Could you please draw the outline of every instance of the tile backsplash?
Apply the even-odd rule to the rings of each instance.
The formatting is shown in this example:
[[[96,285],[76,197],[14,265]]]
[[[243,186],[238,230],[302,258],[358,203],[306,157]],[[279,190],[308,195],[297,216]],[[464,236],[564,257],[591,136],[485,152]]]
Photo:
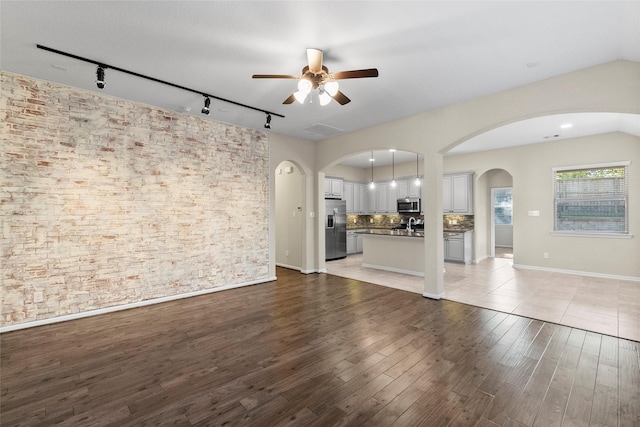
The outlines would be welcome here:
[[[374,228],[392,228],[401,223],[403,219],[407,221],[412,215],[404,215],[396,214],[394,215],[347,215],[347,229]],[[474,215],[443,215],[443,229],[448,230],[468,230],[474,228]],[[424,219],[423,215],[413,216],[417,219]]]
[[[443,215],[443,229],[448,230],[470,230],[474,229],[474,215]]]

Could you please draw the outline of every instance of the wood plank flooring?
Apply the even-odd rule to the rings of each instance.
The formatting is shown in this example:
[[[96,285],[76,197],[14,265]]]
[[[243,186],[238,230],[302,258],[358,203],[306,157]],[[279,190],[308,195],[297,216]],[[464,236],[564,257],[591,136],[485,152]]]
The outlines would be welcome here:
[[[5,426],[58,425],[73,426],[209,425],[298,426],[640,426],[640,343],[449,301],[433,301],[416,294],[325,274],[305,275],[279,268],[274,282],[63,323],[1,334],[1,382],[0,425]]]

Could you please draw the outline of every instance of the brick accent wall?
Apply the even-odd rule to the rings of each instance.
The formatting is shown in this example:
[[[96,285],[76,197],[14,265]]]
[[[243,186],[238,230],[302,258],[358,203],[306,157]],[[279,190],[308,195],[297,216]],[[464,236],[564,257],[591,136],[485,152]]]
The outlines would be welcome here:
[[[216,122],[22,76],[1,72],[0,114],[2,118],[0,183],[2,288],[1,322],[4,326],[228,285],[262,280],[268,276],[268,139],[266,133]]]

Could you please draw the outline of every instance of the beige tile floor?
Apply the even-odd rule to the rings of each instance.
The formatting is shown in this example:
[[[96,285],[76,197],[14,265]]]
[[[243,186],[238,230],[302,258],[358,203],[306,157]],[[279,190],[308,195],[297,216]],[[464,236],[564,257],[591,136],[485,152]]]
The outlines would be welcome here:
[[[635,282],[532,270],[513,269],[509,252],[497,251],[496,256],[471,265],[446,263],[444,279],[445,299],[514,314],[628,339],[640,341],[640,283]],[[327,262],[327,273],[422,294],[424,278],[362,267],[362,255],[352,255],[344,259]]]

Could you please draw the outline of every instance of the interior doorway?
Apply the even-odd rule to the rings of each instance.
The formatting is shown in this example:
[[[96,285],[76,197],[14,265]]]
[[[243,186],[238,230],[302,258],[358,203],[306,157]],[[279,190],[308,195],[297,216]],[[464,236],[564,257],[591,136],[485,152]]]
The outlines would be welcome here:
[[[511,187],[499,187],[497,188],[491,188],[491,237],[492,257],[499,258],[508,258],[513,259],[513,200]]]
[[[304,224],[305,176],[302,170],[295,163],[288,161],[283,161],[276,167],[275,174],[275,255],[275,265],[301,271],[303,270],[304,238]]]

